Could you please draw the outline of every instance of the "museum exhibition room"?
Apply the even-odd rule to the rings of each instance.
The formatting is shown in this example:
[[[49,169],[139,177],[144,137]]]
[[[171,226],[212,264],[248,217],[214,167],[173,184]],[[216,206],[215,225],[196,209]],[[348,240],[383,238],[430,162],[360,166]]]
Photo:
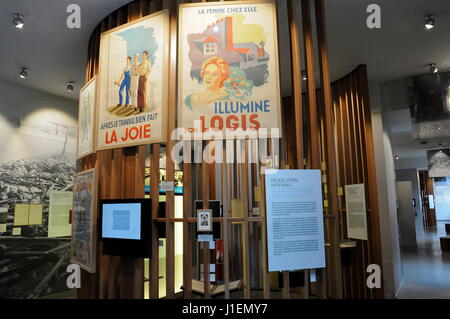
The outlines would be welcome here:
[[[264,314],[274,299],[280,308],[292,298],[300,308],[303,302],[331,303],[335,300],[450,299],[450,40],[450,0],[203,0],[0,0],[0,298],[4,303],[27,299],[59,299],[98,303],[100,299],[136,299],[152,305],[172,298],[175,313],[214,317],[229,314]],[[207,308],[218,302],[224,309]]]

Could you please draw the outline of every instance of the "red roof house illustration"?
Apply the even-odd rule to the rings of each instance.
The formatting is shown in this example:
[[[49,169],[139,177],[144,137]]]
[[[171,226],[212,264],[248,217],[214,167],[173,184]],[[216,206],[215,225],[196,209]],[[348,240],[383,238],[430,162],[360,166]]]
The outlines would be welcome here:
[[[200,35],[200,37],[194,40],[195,45],[202,55],[206,58],[209,56],[226,56],[228,63],[240,65],[243,61],[244,63],[254,61],[256,62],[260,59],[266,56],[264,49],[264,43],[256,44],[251,42],[241,43],[234,43],[233,38],[233,19],[230,15],[226,17],[218,20],[213,24],[208,26],[206,30]]]

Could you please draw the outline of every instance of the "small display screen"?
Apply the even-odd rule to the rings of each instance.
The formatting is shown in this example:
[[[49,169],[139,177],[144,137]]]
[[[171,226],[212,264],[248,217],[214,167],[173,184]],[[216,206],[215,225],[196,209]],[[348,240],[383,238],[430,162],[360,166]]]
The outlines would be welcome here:
[[[105,238],[124,239],[141,240],[141,203],[110,203],[102,205],[103,214],[102,219],[102,237]]]

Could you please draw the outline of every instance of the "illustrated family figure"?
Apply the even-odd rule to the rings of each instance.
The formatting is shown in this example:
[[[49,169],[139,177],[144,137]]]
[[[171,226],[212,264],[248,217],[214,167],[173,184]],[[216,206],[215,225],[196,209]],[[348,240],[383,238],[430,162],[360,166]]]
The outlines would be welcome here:
[[[123,94],[125,90],[125,106],[132,108],[141,112],[148,106],[147,93],[147,84],[151,69],[151,59],[149,56],[147,51],[143,51],[142,54],[141,61],[139,61],[139,54],[134,54],[133,63],[131,61],[132,59],[129,55],[126,60],[126,65],[121,74],[119,80],[113,83],[119,86],[119,102],[118,106],[124,106],[124,101]]]

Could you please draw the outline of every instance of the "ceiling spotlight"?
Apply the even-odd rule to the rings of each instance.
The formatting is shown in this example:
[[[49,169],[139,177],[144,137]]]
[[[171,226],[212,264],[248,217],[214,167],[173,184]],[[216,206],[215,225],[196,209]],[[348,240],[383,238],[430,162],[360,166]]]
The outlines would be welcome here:
[[[433,15],[427,15],[425,19],[425,28],[428,30],[430,30],[434,28],[435,26],[435,19]]]
[[[23,19],[23,15],[18,13],[15,13],[14,16],[13,23],[16,28],[21,29],[23,28],[24,24]]]
[[[69,90],[69,92],[73,91],[74,87],[73,83],[74,85],[74,83],[70,81],[70,83],[69,81],[66,88],[68,92]]]
[[[436,64],[435,63],[431,63],[430,65],[429,63],[429,72],[433,74],[436,74],[438,72],[438,68]]]
[[[23,67],[22,66],[20,73],[19,72],[19,77],[23,79],[27,78],[28,74],[27,69]]]
[[[301,79],[304,81],[308,80],[307,79],[307,72],[303,70],[301,72]]]

